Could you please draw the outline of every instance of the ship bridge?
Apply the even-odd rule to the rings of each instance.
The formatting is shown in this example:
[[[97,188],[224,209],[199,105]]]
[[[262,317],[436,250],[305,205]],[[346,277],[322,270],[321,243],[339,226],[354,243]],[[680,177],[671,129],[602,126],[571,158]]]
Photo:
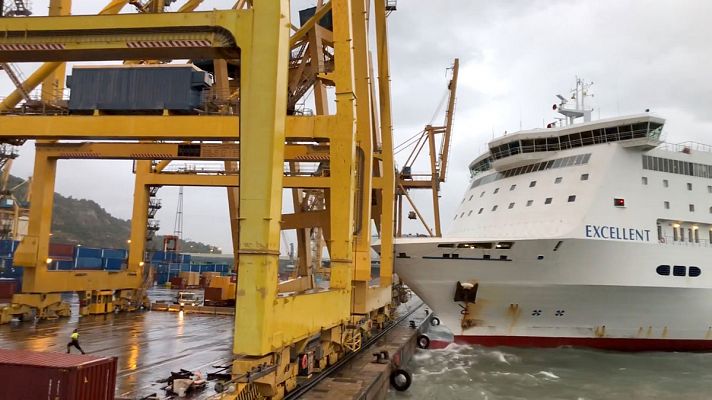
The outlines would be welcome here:
[[[661,142],[660,137],[665,120],[647,113],[630,116],[605,119],[562,127],[521,131],[511,135],[506,135],[489,143],[489,155],[476,159],[470,166],[471,173],[481,172],[483,168],[491,167],[498,171],[533,163],[552,156],[551,152],[610,142],[625,142],[624,147],[634,147],[648,150],[657,147]]]

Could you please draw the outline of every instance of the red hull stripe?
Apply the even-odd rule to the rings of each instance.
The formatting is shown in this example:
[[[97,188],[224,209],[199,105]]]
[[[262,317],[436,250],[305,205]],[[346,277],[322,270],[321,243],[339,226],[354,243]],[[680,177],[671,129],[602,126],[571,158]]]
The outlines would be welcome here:
[[[545,337],[523,336],[455,336],[455,342],[461,344],[476,344],[486,346],[536,347],[548,348],[565,346],[594,348],[601,349],[623,351],[706,351],[712,350],[712,340],[674,339],[617,338],[592,338],[570,337]]]

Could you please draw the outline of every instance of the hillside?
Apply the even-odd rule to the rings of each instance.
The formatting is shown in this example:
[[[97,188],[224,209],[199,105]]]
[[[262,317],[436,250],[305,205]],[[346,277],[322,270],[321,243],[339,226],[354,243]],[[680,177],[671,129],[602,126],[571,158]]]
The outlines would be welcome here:
[[[55,192],[54,197],[52,232],[52,242],[79,244],[90,247],[127,248],[127,240],[130,234],[130,221],[114,217],[94,201],[63,196]],[[192,253],[209,253],[211,248],[215,254],[218,247],[194,241],[182,241],[181,248],[190,248]],[[16,198],[22,203],[25,198],[27,190],[27,184],[18,187],[13,192]],[[163,240],[161,236],[156,236],[146,247],[150,249],[161,249]],[[7,186],[13,188],[23,183],[23,179],[11,176]]]

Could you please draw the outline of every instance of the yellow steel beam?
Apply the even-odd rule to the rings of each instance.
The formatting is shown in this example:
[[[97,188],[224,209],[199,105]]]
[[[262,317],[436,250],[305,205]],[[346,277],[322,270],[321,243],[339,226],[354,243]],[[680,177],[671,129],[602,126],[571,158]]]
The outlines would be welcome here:
[[[137,161],[135,165],[135,173],[134,192],[132,213],[129,252],[129,269],[139,270],[139,268],[142,264],[144,255],[148,221],[149,189],[146,180],[147,177],[156,174],[151,174],[151,161],[146,160],[144,161]]]
[[[282,201],[282,177],[286,119],[290,13],[288,0],[262,0],[254,4],[252,41],[242,47],[241,80],[241,130],[240,145],[243,156],[240,166],[239,233],[239,275],[236,300],[235,337],[240,339],[233,342],[233,353],[251,356],[262,356],[276,350],[275,339],[291,344],[293,335],[300,333],[294,329],[290,329],[281,334],[277,334],[280,322],[276,315],[277,277],[280,248],[280,221]]]
[[[359,150],[356,200],[358,205],[355,209],[356,228],[354,242],[354,280],[357,281],[356,285],[367,285],[371,278],[371,218],[373,163],[372,152],[373,154],[372,108],[369,85],[370,78],[369,73],[368,28],[366,0],[352,0],[353,61],[355,81],[356,111],[356,125],[358,149]]]
[[[205,175],[183,174],[157,174],[153,173],[148,175],[145,179],[145,184],[151,186],[190,186],[213,187],[240,187],[240,180],[237,176],[223,175]],[[284,176],[282,185],[286,188],[307,188],[316,189],[329,187],[331,180],[329,177],[298,177]]]
[[[222,141],[237,140],[240,134],[239,117],[235,116],[103,116],[36,116],[2,115],[0,119],[0,141],[13,139],[84,140],[170,140],[182,141],[189,140],[209,140]],[[336,128],[336,116],[317,116],[311,117],[289,116],[286,124],[287,140],[321,141],[328,140]]]
[[[82,143],[37,143],[36,148],[44,152],[49,158],[70,159],[94,159],[163,160],[232,160],[236,161],[240,159],[239,144],[235,143],[127,143],[86,142]],[[288,144],[285,149],[285,161],[321,162],[329,160],[328,147],[296,144]]]
[[[395,191],[395,165],[393,155],[393,150],[391,104],[389,59],[385,0],[375,0],[374,7],[375,12],[376,40],[378,72],[379,103],[383,156],[383,171],[381,218],[380,282],[380,286],[390,286],[392,282],[393,266],[394,211]]]
[[[328,208],[330,212],[330,227],[329,247],[331,262],[331,287],[346,290],[350,297],[353,273],[353,243],[355,180],[356,119],[351,18],[352,19],[351,0],[334,0],[332,7],[334,26],[334,43],[335,61],[334,80],[336,84],[336,102],[337,132],[330,141],[331,158],[330,167],[332,182],[336,183],[328,193]]]
[[[49,62],[42,65],[26,80],[22,84],[24,91],[29,92],[31,91],[44,80],[50,76],[58,76],[55,72],[58,68],[62,68],[65,64],[58,62]],[[22,90],[16,89],[0,103],[0,112],[13,109],[22,99]],[[101,15],[109,15],[119,13],[126,4],[128,0],[114,0],[98,13]],[[69,13],[65,5],[58,11]]]
[[[35,268],[29,268],[25,267],[23,275],[23,293],[52,293],[82,291],[101,290],[135,289],[140,287],[142,282],[142,276],[140,272],[126,270],[122,271],[106,271],[90,270],[82,271],[78,270],[68,271],[49,271],[46,266],[42,266]]]
[[[322,17],[324,17],[331,8],[332,3],[330,2],[323,5],[316,10],[315,14],[296,31],[290,38],[290,47],[294,46],[298,42],[306,37],[308,32],[312,30],[317,24],[317,21],[320,21]]]
[[[46,103],[54,103],[62,99],[65,86],[66,64],[62,63],[56,68],[52,72],[42,83],[41,96],[41,100]],[[50,0],[48,16],[65,16],[71,14],[71,0]]]
[[[240,56],[239,48],[241,43],[249,38],[252,30],[251,10],[216,10],[208,12],[140,14],[124,14],[112,16],[80,16],[13,18],[0,18],[0,29],[3,33],[0,38],[0,62],[65,61],[135,59],[216,58],[236,59]]]

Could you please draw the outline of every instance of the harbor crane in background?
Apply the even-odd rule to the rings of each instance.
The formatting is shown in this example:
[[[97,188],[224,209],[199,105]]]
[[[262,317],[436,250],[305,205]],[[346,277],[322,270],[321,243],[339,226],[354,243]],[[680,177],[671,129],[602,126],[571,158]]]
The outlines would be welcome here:
[[[447,90],[443,100],[447,99],[447,105],[444,124],[440,126],[429,124],[420,132],[395,147],[395,154],[410,149],[410,153],[397,175],[396,200],[396,236],[402,236],[403,214],[403,199],[407,200],[412,209],[408,215],[408,219],[418,219],[430,236],[442,237],[439,201],[441,185],[446,179],[448,158],[451,142],[453,119],[455,106],[459,65],[459,59],[455,58],[451,69],[451,78],[448,82]],[[431,229],[409,193],[413,189],[430,190],[432,194],[432,205],[434,217],[433,229]],[[425,173],[416,173],[412,170],[420,157],[426,145],[428,146],[429,164],[430,171]],[[435,114],[438,114],[442,106],[442,101]],[[439,136],[440,144],[436,143]]]

